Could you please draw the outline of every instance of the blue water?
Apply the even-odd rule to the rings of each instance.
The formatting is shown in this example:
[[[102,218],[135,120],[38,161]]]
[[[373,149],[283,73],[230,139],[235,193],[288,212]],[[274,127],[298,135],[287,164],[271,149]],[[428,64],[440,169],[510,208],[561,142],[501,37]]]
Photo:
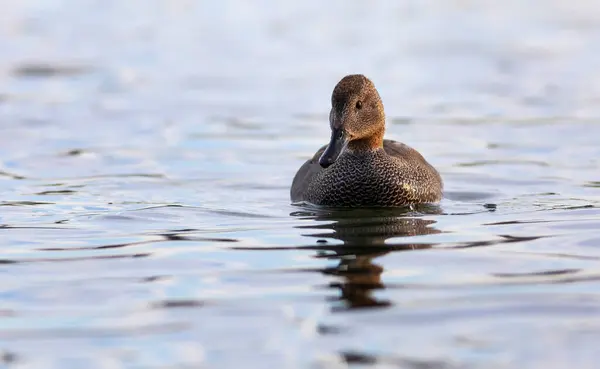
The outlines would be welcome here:
[[[600,249],[600,77],[600,10],[594,2],[530,1],[383,1],[279,2],[257,1],[20,1],[3,1],[0,22],[0,368],[340,368],[361,366],[383,368],[594,368],[598,362]],[[327,141],[330,94],[337,81],[347,73],[365,73],[379,89],[387,114],[387,136],[417,148],[443,174],[446,195],[440,206],[406,211],[322,211],[290,205],[289,188],[297,168]]]

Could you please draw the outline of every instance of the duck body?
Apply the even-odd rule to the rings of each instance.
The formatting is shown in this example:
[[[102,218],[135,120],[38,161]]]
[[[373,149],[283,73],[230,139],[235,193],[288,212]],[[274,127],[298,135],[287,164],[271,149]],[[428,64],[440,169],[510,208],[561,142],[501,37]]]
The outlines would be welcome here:
[[[385,120],[382,101],[372,82],[363,75],[348,75],[337,84],[332,95],[332,107],[330,113],[331,138],[329,143],[317,151],[314,156],[302,165],[293,179],[290,194],[292,202],[306,202],[316,205],[336,207],[394,207],[422,203],[434,203],[442,200],[443,182],[437,170],[425,160],[419,152],[402,143],[390,140],[384,140]]]
[[[311,159],[305,162],[294,177],[290,193],[292,202],[306,202],[317,205],[340,207],[394,207],[420,203],[434,203],[441,200],[443,185],[440,175],[417,151],[406,145],[392,140],[384,140],[382,148],[355,152],[347,150],[328,168],[322,168],[318,161],[327,146],[323,146]]]

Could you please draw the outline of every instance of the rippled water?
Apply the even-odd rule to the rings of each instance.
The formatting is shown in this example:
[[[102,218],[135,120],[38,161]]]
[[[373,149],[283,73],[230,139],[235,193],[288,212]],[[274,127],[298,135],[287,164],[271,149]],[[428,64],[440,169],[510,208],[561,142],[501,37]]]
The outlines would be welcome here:
[[[384,1],[279,2],[257,1],[14,1],[3,1],[0,26],[0,368],[226,368],[333,368],[351,366],[410,368],[594,368],[600,356],[596,347],[600,336],[600,124],[600,9],[591,1]],[[289,186],[297,168],[327,140],[329,99],[334,84],[346,73],[364,73],[373,79],[383,98],[388,116],[388,136],[417,148],[441,173],[447,186],[441,205],[409,211],[320,211],[290,205]]]

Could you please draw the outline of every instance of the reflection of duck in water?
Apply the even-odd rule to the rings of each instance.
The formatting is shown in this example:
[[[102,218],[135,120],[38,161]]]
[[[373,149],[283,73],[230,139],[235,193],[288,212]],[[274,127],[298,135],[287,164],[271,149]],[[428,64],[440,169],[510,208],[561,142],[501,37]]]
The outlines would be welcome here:
[[[380,307],[389,306],[390,302],[375,298],[372,294],[373,290],[386,288],[380,278],[384,270],[382,266],[372,263],[374,259],[393,251],[401,251],[426,248],[430,248],[432,244],[425,244],[394,242],[389,242],[391,238],[440,233],[441,231],[431,227],[436,221],[419,218],[410,218],[396,210],[388,209],[373,210],[359,209],[350,211],[320,211],[308,218],[318,221],[330,221],[332,222],[304,226],[300,227],[317,231],[306,236],[310,237],[319,238],[319,257],[341,260],[337,266],[323,269],[324,274],[343,277],[341,282],[332,284],[331,287],[340,288],[341,296],[335,300],[346,302],[346,306],[334,309],[374,307]],[[327,245],[327,239],[342,240],[344,245]]]

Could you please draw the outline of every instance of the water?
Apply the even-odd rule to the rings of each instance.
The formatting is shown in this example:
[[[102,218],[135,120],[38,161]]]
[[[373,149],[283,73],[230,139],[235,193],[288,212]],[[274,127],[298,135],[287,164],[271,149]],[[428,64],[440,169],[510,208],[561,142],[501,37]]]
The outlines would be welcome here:
[[[0,368],[224,368],[228,367],[333,368],[355,366],[386,368],[593,368],[598,362],[600,250],[600,75],[600,12],[595,2],[531,1],[276,2],[258,1],[20,1],[3,1],[0,30]],[[344,74],[361,72],[372,78],[381,93],[388,117],[387,137],[415,146],[442,173],[447,192],[440,206],[410,211],[318,211],[289,204],[289,186],[297,168],[328,139],[327,119],[331,89]]]

